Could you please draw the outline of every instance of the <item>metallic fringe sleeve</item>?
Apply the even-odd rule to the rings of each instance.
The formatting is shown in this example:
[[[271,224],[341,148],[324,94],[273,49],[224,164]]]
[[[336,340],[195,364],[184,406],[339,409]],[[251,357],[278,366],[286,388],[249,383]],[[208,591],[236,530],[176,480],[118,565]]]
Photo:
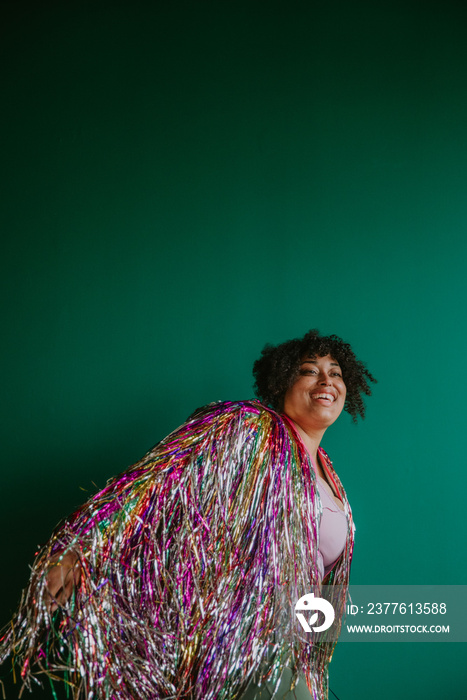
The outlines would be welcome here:
[[[18,612],[0,640],[0,662],[11,654],[26,688],[45,675],[68,683],[73,698],[116,700],[150,699],[237,700],[251,680],[277,682],[285,664],[303,672],[315,700],[327,699],[327,667],[332,654],[332,644],[309,644],[298,631],[292,604],[318,580],[317,552],[320,507],[310,463],[302,447],[280,417],[256,401],[212,404],[198,411],[190,420],[156,446],[142,460],[112,481],[58,527],[35,560],[28,589],[24,593]],[[79,555],[81,581],[69,603],[50,614],[46,578],[51,559],[71,551]],[[350,518],[348,545],[331,575],[330,582],[347,583],[353,532]]]

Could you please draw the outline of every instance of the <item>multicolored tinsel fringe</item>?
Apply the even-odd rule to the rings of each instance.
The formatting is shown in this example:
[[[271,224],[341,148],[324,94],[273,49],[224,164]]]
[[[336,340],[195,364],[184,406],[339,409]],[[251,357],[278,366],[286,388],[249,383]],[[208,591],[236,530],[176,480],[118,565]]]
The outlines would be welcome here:
[[[107,486],[58,527],[34,563],[29,588],[24,592],[18,613],[0,641],[0,662],[12,653],[27,689],[42,674],[68,682],[73,698],[113,700],[148,699],[237,700],[251,681],[278,683],[283,667],[289,665],[295,671],[294,684],[302,672],[315,700],[327,699],[327,669],[334,645],[307,639],[292,613],[295,602],[314,585],[320,585],[317,558],[321,506],[309,457],[295,431],[277,414],[254,400],[212,404],[198,411],[129,470],[109,482]],[[68,603],[52,614],[45,580],[51,557],[71,551],[78,555],[82,573],[79,588]],[[341,492],[349,519],[348,539],[343,554],[325,581],[342,591],[348,579],[353,542],[353,525],[346,496],[326,454],[320,454]],[[343,595],[335,603],[343,610]]]

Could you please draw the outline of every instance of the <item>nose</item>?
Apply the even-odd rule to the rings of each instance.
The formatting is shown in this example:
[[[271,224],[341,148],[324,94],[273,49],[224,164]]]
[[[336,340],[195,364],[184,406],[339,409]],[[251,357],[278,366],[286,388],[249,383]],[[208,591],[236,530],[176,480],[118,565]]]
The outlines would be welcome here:
[[[329,386],[332,384],[331,379],[326,372],[321,372],[321,375],[319,379],[319,383],[323,385]]]

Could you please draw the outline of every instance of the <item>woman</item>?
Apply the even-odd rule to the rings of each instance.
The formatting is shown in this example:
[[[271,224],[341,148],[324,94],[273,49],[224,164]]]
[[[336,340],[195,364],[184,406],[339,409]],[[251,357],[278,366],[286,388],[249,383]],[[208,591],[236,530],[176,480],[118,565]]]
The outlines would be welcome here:
[[[46,673],[55,679],[62,670],[75,698],[131,699],[138,698],[192,698],[198,700],[237,700],[246,691],[253,698],[265,687],[277,689],[284,667],[292,668],[291,688],[303,676],[313,699],[327,699],[327,669],[333,646],[307,637],[292,614],[296,601],[314,587],[326,583],[339,592],[347,584],[353,543],[353,521],[344,490],[320,442],[326,430],[345,408],[354,418],[365,415],[362,394],[370,394],[369,382],[374,379],[343,340],[311,331],[303,337],[275,347],[266,346],[254,367],[258,400],[211,404],[195,412],[188,421],[153,448],[142,460],[114,480],[58,527],[35,561],[29,588],[0,648],[0,661],[12,652],[21,663],[23,682],[29,687],[34,674]],[[332,601],[342,610],[345,592]]]

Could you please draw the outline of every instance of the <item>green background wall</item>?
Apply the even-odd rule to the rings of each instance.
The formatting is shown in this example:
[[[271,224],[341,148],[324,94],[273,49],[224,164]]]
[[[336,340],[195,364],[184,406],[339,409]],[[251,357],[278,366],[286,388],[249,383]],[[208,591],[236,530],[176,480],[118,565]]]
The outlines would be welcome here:
[[[1,620],[5,623],[14,608],[37,544],[46,540],[53,526],[108,478],[133,462],[203,402],[252,396],[251,366],[265,342],[280,342],[314,327],[347,338],[379,379],[364,422],[355,427],[346,414],[324,439],[354,508],[357,530],[353,583],[466,584],[465,455],[466,340],[465,281],[467,202],[467,8],[460,2],[176,1],[16,2],[2,4],[2,191],[2,361]],[[341,700],[466,698],[465,644],[340,644],[331,665],[331,687]]]

